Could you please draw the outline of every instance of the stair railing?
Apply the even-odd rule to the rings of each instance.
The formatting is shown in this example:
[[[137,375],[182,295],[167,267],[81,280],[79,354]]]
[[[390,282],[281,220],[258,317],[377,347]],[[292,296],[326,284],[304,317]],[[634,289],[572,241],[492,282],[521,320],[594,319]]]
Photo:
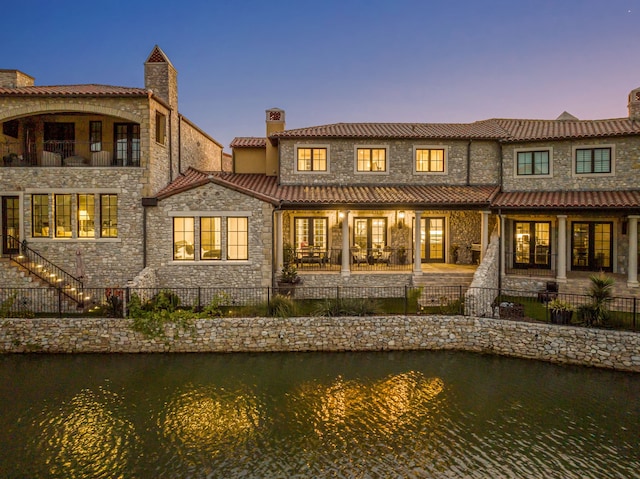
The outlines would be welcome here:
[[[13,236],[5,235],[3,242],[8,248],[10,260],[14,262],[32,274],[58,290],[62,294],[70,299],[80,305],[84,302],[83,282],[79,279],[50,261],[31,248],[26,244],[26,240],[21,242]]]

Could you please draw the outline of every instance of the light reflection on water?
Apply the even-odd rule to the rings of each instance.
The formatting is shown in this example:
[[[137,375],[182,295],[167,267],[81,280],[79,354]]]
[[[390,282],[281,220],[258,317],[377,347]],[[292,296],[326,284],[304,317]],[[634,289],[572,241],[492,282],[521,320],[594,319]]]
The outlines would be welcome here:
[[[220,355],[170,355],[0,356],[0,477],[106,478],[297,477],[375,478],[400,477],[433,478],[640,478],[640,405],[640,376],[461,353],[433,352],[408,352],[404,353]]]

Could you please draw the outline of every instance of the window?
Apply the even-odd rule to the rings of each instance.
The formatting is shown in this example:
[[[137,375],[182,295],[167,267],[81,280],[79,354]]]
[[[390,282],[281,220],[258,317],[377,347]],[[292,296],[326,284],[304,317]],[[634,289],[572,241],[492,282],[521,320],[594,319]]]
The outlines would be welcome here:
[[[516,221],[514,224],[514,236],[513,240],[514,250],[514,254],[513,259],[515,268],[537,268],[548,269],[551,265],[551,222]]]
[[[386,171],[386,148],[357,148],[357,172],[382,172]]]
[[[549,150],[544,150],[542,151],[522,151],[517,153],[517,175],[550,175]]]
[[[139,166],[140,162],[140,128],[139,124],[125,123],[114,124],[114,135],[116,164],[120,166]]]
[[[93,194],[79,194],[77,197],[77,236],[80,238],[91,238],[95,237],[95,198]]]
[[[322,218],[295,218],[295,237],[294,239],[295,249],[298,250],[303,248],[312,247],[317,249],[326,250],[327,244],[328,219],[326,217]]]
[[[386,218],[354,218],[354,245],[364,250],[379,249],[383,249],[386,245],[386,240],[387,222]]]
[[[32,237],[49,237],[50,233],[49,228],[49,196],[46,194],[36,194],[32,196]]]
[[[72,237],[72,229],[71,225],[72,211],[72,194],[57,194],[54,197],[55,212],[54,210],[55,220],[55,238],[68,238]]]
[[[611,148],[591,148],[587,149],[576,149],[576,157],[575,172],[578,174],[588,174],[611,173]]]
[[[200,232],[201,260],[221,260],[221,217],[204,217],[200,219]]]
[[[232,260],[244,260],[248,259],[248,218],[244,217],[229,217],[227,220],[227,259]]]
[[[445,149],[433,149],[417,148],[415,153],[416,163],[416,172],[424,172],[441,173],[445,171]]]
[[[173,222],[174,254],[173,257],[174,260],[194,260],[194,217],[174,217]]]
[[[327,148],[297,148],[297,165],[298,171],[327,171]]]
[[[98,152],[102,150],[102,121],[90,121],[90,152]]]
[[[100,197],[101,219],[100,217],[101,229],[101,236],[104,238],[114,238],[118,236],[118,216],[117,195],[113,194],[102,194]]]
[[[155,129],[156,127],[155,136],[156,142],[164,145],[166,138],[166,116],[160,112],[156,112],[156,116]]]

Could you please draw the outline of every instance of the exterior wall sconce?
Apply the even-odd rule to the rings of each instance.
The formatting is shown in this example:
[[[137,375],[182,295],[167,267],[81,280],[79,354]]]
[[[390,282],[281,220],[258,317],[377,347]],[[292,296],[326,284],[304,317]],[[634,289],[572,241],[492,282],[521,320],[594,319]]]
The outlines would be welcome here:
[[[336,224],[339,225],[341,224],[344,218],[344,214],[341,210],[340,212],[337,212],[336,217]]]
[[[397,215],[398,219],[398,227],[401,228],[404,226],[405,211],[404,210],[400,210]]]

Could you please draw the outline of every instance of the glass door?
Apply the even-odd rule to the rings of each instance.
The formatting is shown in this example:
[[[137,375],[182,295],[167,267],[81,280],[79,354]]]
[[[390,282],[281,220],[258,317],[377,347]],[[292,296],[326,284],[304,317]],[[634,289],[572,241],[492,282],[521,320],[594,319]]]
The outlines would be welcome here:
[[[17,253],[19,249],[18,247],[20,222],[19,197],[15,196],[6,196],[2,198],[2,254],[10,254]]]
[[[435,217],[433,218],[421,218],[421,256],[422,262],[445,262],[445,217]]]
[[[513,259],[515,268],[537,268],[546,269],[551,267],[551,255],[550,236],[551,226],[549,222],[540,222],[516,221],[514,224],[514,254]]]
[[[573,270],[596,271],[602,270],[607,271],[612,271],[613,224],[609,222],[604,223],[598,222],[574,222],[572,225],[572,257],[571,262]]]

